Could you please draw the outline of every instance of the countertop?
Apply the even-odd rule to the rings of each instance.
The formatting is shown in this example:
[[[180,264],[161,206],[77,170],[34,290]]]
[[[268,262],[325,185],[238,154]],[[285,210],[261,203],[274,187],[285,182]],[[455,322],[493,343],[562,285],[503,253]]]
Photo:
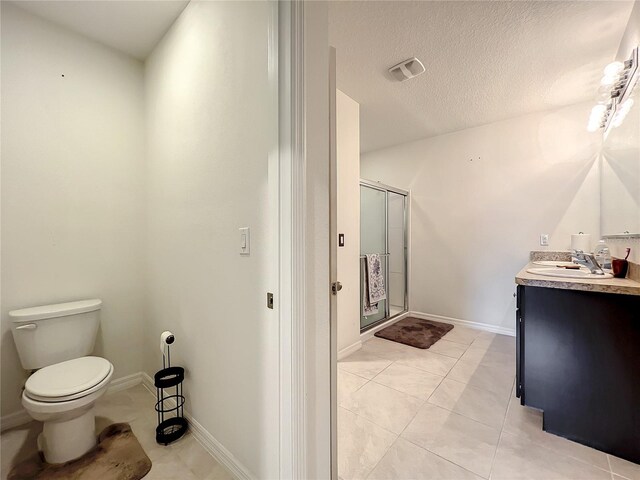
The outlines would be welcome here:
[[[600,280],[582,279],[551,277],[542,275],[538,275],[527,272],[527,269],[539,267],[540,266],[529,263],[517,274],[515,280],[518,285],[574,290],[631,295],[636,295],[640,296],[640,282],[626,278],[613,278]]]

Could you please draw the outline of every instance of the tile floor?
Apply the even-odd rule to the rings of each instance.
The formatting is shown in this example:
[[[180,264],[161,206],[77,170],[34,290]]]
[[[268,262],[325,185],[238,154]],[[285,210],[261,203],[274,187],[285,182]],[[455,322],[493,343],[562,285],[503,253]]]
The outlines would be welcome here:
[[[99,400],[96,406],[96,424],[98,432],[111,423],[126,422],[130,424],[136,436],[153,463],[151,470],[144,480],[231,480],[233,477],[203,449],[190,433],[178,441],[166,447],[159,445],[155,442],[155,434],[156,418],[154,408],[155,399],[144,386],[139,385],[127,390],[105,396]],[[41,430],[41,424],[33,421],[27,425],[3,432],[0,436],[0,452],[1,478],[6,479],[12,465],[36,452],[36,439]]]
[[[362,479],[423,479],[560,480],[564,479],[587,480],[640,480],[640,466],[542,431],[542,413],[522,406],[514,395],[515,349],[514,338],[457,326],[428,350],[421,350],[375,337],[364,343],[363,348],[338,363],[338,453],[339,475],[343,480]]]

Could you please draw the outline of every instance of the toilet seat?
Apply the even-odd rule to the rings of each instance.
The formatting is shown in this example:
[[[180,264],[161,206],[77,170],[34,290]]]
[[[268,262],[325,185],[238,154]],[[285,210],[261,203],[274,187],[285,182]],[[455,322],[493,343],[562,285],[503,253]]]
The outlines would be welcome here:
[[[66,402],[87,396],[99,390],[110,381],[113,371],[113,365],[104,358],[89,356],[70,360],[42,368],[29,377],[25,385],[25,395],[29,398],[38,402],[51,403]]]

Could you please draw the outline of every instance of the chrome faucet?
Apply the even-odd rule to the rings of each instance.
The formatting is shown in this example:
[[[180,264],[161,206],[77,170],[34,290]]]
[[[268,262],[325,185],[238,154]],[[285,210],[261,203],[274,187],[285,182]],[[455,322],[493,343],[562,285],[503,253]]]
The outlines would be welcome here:
[[[576,250],[572,255],[572,261],[577,264],[582,265],[588,268],[592,274],[601,275],[605,274],[601,267],[596,259],[593,254],[585,253],[580,250]]]

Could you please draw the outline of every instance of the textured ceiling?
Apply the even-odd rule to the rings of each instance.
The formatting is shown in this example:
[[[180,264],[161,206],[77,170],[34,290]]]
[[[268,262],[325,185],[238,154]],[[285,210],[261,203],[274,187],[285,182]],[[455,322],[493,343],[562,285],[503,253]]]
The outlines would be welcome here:
[[[187,5],[187,0],[141,0],[135,1],[121,0],[49,0],[39,1],[19,0],[12,3],[32,13],[139,59],[144,60]]]
[[[615,57],[633,5],[632,1],[468,1],[413,1],[335,1],[329,5],[330,43],[337,48],[337,87],[361,104],[361,150],[365,152],[418,139],[442,134],[533,112],[594,99],[603,67]],[[386,70],[391,66],[415,55],[427,67],[424,74],[401,83],[393,80]]]

